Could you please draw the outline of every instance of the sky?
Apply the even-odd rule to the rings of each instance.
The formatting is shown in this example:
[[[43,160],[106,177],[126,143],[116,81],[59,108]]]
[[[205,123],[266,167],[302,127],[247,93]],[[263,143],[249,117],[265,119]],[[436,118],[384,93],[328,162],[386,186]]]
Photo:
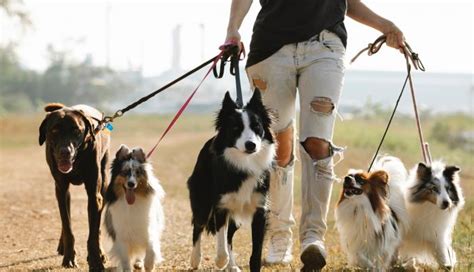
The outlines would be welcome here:
[[[45,69],[47,62],[46,49],[49,43],[60,49],[69,50],[75,58],[82,59],[87,55],[92,56],[94,64],[103,65],[108,63],[114,69],[141,68],[146,76],[156,75],[170,69],[173,48],[172,32],[176,25],[181,25],[181,65],[183,69],[191,68],[217,54],[219,45],[224,42],[231,0],[83,0],[24,0],[25,7],[30,14],[33,27],[23,30],[0,13],[0,43],[4,44],[13,39],[20,41],[19,52],[23,66],[40,70]],[[404,33],[408,42],[425,64],[427,71],[446,73],[474,73],[474,0],[364,0],[365,4],[381,15],[395,22]],[[403,71],[405,67],[403,58],[396,50],[385,48],[376,56],[361,58],[348,69],[363,70]],[[346,23],[349,36],[346,58],[350,59],[358,51],[379,36],[379,32],[347,18]],[[250,11],[246,17],[240,31],[242,38],[247,48],[252,34],[252,26],[260,7],[258,0],[254,0]]]

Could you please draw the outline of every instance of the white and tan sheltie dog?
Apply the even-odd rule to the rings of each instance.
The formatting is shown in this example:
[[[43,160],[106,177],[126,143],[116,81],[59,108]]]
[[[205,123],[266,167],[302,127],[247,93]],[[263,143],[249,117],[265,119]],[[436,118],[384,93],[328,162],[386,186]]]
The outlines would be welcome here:
[[[160,240],[164,225],[164,214],[161,201],[164,196],[164,192],[158,180],[153,174],[152,167],[146,160],[145,154],[141,148],[130,149],[123,144],[118,151],[112,165],[112,179],[105,196],[106,203],[104,220],[105,230],[112,242],[109,253],[113,260],[118,262],[118,271],[132,271],[134,266],[138,270],[144,267],[147,272],[153,270],[154,265],[162,261],[160,246]]]
[[[410,227],[409,231],[405,237],[400,249],[400,253],[407,265],[416,269],[416,263],[422,263],[432,265],[434,260],[441,268],[449,270],[453,269],[456,263],[456,255],[452,247],[452,233],[459,212],[462,208],[464,204],[464,200],[459,182],[459,174],[460,168],[456,166],[447,166],[440,161],[435,161],[430,166],[420,163],[411,170],[406,189],[406,204],[410,220]]]
[[[406,181],[407,173],[401,161],[394,157],[382,157],[374,164],[373,171],[369,173],[351,169],[344,180],[343,189],[336,210],[336,225],[340,235],[341,245],[347,255],[349,264],[355,266],[376,271],[382,271],[388,269],[397,256],[396,252],[407,229],[408,218],[402,189],[400,185]]]

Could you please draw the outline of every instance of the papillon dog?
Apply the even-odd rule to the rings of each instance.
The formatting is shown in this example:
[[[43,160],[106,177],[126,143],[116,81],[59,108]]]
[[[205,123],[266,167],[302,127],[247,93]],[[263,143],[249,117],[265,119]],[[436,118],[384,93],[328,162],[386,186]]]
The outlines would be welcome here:
[[[343,189],[336,210],[336,224],[340,237],[341,245],[348,257],[349,265],[373,271],[386,271],[397,258],[397,250],[408,227],[408,218],[401,184],[406,182],[407,174],[404,166],[398,158],[386,156],[378,159],[374,165],[373,170],[369,173],[357,170],[350,170],[348,175],[344,178]]]

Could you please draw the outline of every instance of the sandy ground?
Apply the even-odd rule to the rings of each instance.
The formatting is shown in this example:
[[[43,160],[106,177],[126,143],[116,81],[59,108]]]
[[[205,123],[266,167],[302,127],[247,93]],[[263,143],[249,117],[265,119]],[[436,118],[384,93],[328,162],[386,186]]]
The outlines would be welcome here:
[[[0,270],[28,270],[37,271],[60,270],[62,257],[55,254],[61,229],[61,224],[54,191],[54,183],[44,158],[44,148],[34,145],[38,137],[34,129],[26,146],[12,146],[2,148],[0,159],[1,184],[0,189],[0,223],[2,235],[0,235]],[[178,133],[166,140],[156,153],[153,164],[167,194],[163,204],[166,216],[166,227],[162,240],[162,251],[165,260],[156,270],[189,270],[189,258],[191,250],[191,216],[187,191],[185,183],[195,159],[195,153],[168,154],[171,149],[175,149],[178,145],[186,148],[193,145],[196,150],[208,135],[204,133],[192,135],[199,144],[189,143],[189,135]],[[75,246],[79,270],[87,270],[86,258],[87,254],[86,245],[88,232],[87,217],[87,197],[83,186],[71,186],[72,226],[76,241]],[[239,264],[246,267],[251,250],[250,228],[238,230],[234,240]],[[201,267],[205,269],[213,268],[214,262],[214,237],[203,237],[203,261]],[[152,146],[154,139],[135,134],[142,146]],[[119,142],[113,141],[113,152],[117,149]],[[131,142],[126,140],[121,141],[133,146],[135,141]],[[106,267],[112,267],[109,261]],[[160,153],[168,153],[162,157]],[[189,168],[186,172],[182,168]]]
[[[37,127],[41,120],[41,116],[15,122],[3,122],[0,127],[1,137],[5,137],[2,142],[0,158],[0,271],[21,271],[25,270],[38,271],[62,270],[60,265],[62,258],[55,253],[61,228],[59,213],[54,193],[54,183],[44,159],[44,148],[37,145]],[[188,130],[179,128],[167,137],[153,157],[153,164],[167,194],[164,203],[166,218],[166,227],[162,240],[162,250],[165,261],[158,267],[157,271],[172,270],[188,270],[191,247],[191,215],[185,182],[193,167],[197,153],[203,143],[212,133],[212,129],[206,129],[211,125],[207,123],[203,129],[197,129],[198,132],[190,134]],[[76,241],[77,261],[81,271],[87,269],[86,257],[87,223],[86,195],[83,186],[73,186],[71,190],[72,200],[72,226]],[[134,128],[134,124],[128,124],[127,128],[114,132],[112,144],[113,155],[120,143],[125,143],[131,146],[139,145],[147,148],[152,146],[160,129],[151,133]],[[339,246],[337,233],[334,227],[333,212],[337,192],[335,191],[329,214],[329,229],[326,240],[329,255],[327,271],[342,270],[345,266],[345,258]],[[248,262],[251,248],[250,229],[240,229],[234,238],[238,264],[245,269]],[[214,265],[215,250],[213,237],[204,237],[202,269],[212,269]],[[295,238],[294,251],[295,260],[289,267],[265,267],[264,270],[295,270],[299,268],[299,245]],[[361,166],[356,157],[347,156],[343,171],[350,165]],[[295,193],[296,197],[295,217],[299,219],[300,211],[298,203],[299,189],[296,183]],[[462,252],[472,255],[472,246]],[[340,184],[336,184],[334,189],[339,190]],[[297,234],[296,225],[292,231]],[[112,267],[109,261],[107,267]]]

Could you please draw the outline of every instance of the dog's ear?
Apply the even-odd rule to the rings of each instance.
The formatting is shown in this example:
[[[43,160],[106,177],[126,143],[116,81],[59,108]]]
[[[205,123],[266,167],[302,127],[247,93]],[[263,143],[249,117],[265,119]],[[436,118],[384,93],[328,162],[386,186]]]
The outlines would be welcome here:
[[[94,141],[95,141],[95,133],[92,119],[86,115],[84,111],[82,110],[78,110],[75,112],[78,112],[82,119],[85,125],[86,130],[85,133],[87,139],[87,135]],[[85,139],[86,142],[88,140],[86,139]]]
[[[453,179],[454,175],[460,171],[461,169],[457,166],[446,166],[443,172],[443,175],[446,179],[451,180]]]
[[[380,196],[385,199],[388,195],[388,184],[389,178],[388,173],[382,170],[380,170],[374,172],[370,174],[370,183],[376,186],[372,187],[373,189],[377,191]]]
[[[131,152],[131,151],[126,145],[122,144],[117,152],[115,157],[120,160],[125,159],[130,156]]]
[[[222,109],[230,110],[234,110],[238,108],[236,104],[232,99],[228,90],[225,94],[225,96],[222,103]]]
[[[431,168],[426,165],[422,162],[420,162],[417,167],[417,176],[419,180],[421,180],[430,179],[432,174],[431,169]]]
[[[66,106],[60,103],[51,103],[47,104],[44,108],[44,110],[47,112],[51,112],[56,110],[61,109],[65,107]]]
[[[140,162],[141,163],[145,163],[146,161],[146,156],[144,150],[141,148],[134,148],[131,154],[132,158]]]
[[[370,177],[371,180],[376,182],[380,184],[387,184],[389,180],[389,177],[387,172],[382,170],[378,170],[380,171],[376,171],[371,174]]]
[[[263,105],[261,93],[259,89],[257,88],[255,88],[253,94],[251,98],[246,106],[248,108],[253,108],[251,109],[259,108],[263,107]]]
[[[257,88],[255,88],[253,94],[251,98],[245,107],[245,108],[250,110],[254,112],[259,115],[262,119],[262,120],[267,126],[271,125],[273,121],[273,117],[271,112],[264,106],[262,98],[261,91]]]
[[[230,96],[230,93],[227,91],[224,98],[222,102],[222,106],[220,110],[217,114],[215,121],[215,126],[216,130],[218,130],[223,127],[226,117],[226,115],[230,112],[237,110],[237,106]]]
[[[46,139],[47,128],[48,130],[49,113],[42,122],[39,128],[39,145],[42,146]]]

